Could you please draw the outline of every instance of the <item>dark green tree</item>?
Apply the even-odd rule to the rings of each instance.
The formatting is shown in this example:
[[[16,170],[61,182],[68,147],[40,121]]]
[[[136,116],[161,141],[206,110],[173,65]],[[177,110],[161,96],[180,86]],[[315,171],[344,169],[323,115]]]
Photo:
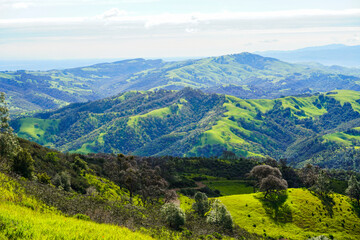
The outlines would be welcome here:
[[[4,171],[8,171],[11,165],[11,162],[16,155],[17,155],[20,150],[20,147],[18,141],[16,137],[13,133],[13,129],[10,127],[9,122],[10,118],[9,117],[9,112],[6,101],[4,93],[0,92],[0,170]]]
[[[26,178],[31,179],[32,179],[34,170],[34,161],[32,158],[30,153],[26,149],[22,149],[14,158],[12,166],[12,171]]]
[[[357,181],[356,177],[353,175],[352,175],[349,180],[348,183],[348,188],[346,190],[346,194],[351,198],[356,200],[358,206],[360,206],[360,185],[359,181]]]
[[[164,221],[171,227],[175,229],[179,229],[181,226],[185,224],[185,214],[181,208],[172,203],[165,203],[161,209],[161,214]]]
[[[329,178],[325,172],[326,171],[321,171],[317,178],[316,182],[315,183],[310,189],[311,190],[323,197],[327,196],[331,191],[330,181]]]
[[[192,207],[200,216],[204,216],[210,209],[210,204],[208,198],[206,194],[201,192],[197,192],[195,195],[195,202]]]

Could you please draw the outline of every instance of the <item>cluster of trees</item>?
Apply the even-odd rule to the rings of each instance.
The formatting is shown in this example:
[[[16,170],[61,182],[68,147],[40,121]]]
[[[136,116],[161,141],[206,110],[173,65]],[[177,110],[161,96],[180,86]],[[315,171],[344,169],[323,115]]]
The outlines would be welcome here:
[[[161,175],[161,171],[158,166],[154,167],[150,166],[147,161],[141,161],[141,159],[137,159],[133,156],[126,156],[122,154],[118,154],[116,159],[110,160],[104,163],[104,170],[109,179],[113,181],[121,187],[124,187],[129,190],[130,195],[130,199],[132,199],[136,193],[141,197],[143,204],[158,202],[160,197],[164,195],[167,190],[168,183]]]
[[[0,92],[0,171],[11,171],[24,177],[29,179],[33,178],[34,166],[34,161],[31,156],[27,149],[21,148],[18,142],[17,138],[13,133],[13,129],[10,127],[9,122],[10,119],[7,105],[4,93]]]
[[[229,230],[231,231],[234,227],[232,218],[230,212],[226,209],[225,205],[221,203],[218,199],[213,200],[209,200],[206,194],[201,192],[197,192],[194,197],[195,201],[192,207],[192,212],[188,212],[188,215],[195,214],[199,217],[199,221],[205,222],[209,224],[218,226],[220,229]],[[161,207],[161,211],[163,219],[169,226],[173,228],[178,229],[185,224],[186,220],[186,215],[184,211],[173,203],[167,203]]]

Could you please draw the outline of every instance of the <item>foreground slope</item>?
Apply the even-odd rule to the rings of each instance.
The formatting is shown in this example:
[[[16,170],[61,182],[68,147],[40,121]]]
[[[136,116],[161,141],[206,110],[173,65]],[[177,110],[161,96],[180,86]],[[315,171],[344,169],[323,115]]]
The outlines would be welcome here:
[[[72,217],[65,216],[54,209],[47,206],[30,197],[23,193],[17,183],[0,172],[0,180],[2,183],[0,186],[0,237],[2,239],[153,239],[143,234],[133,232],[126,228],[113,225],[95,223],[91,221],[82,220]]]
[[[297,94],[329,91],[335,89],[346,89],[359,90],[360,70],[337,67],[337,68],[314,65],[304,65],[287,63],[273,58],[264,57],[249,53],[241,53],[193,60],[170,62],[159,60],[132,59],[109,63],[96,64],[91,66],[60,70],[42,71],[8,71],[0,72],[0,90],[6,93],[10,98],[10,104],[12,112],[18,112],[57,108],[75,102],[84,102],[114,95],[124,91],[137,90],[154,90],[158,89],[177,90],[187,87],[197,88],[208,92],[228,94],[244,98],[273,98]]]
[[[36,114],[13,121],[12,125],[19,137],[26,138],[44,145],[56,148],[63,151],[73,151],[85,153],[94,152],[119,152],[138,155],[209,156],[220,156],[224,150],[230,150],[241,156],[259,156],[286,157],[299,166],[309,162],[321,164],[326,167],[336,167],[359,170],[360,163],[356,157],[359,144],[357,128],[360,124],[360,92],[345,90],[334,91],[323,94],[279,98],[271,100],[263,99],[246,100],[227,95],[207,94],[197,90],[187,88],[180,91],[128,92],[114,97],[87,103],[71,105],[56,111]],[[335,150],[340,150],[339,154],[348,155],[349,151],[354,151],[353,157],[321,158],[321,156],[332,155]],[[345,131],[347,135],[341,135]]]
[[[347,197],[337,194],[331,194],[332,202],[323,202],[317,197],[307,190],[299,189],[288,189],[288,197],[276,215],[274,209],[265,206],[261,199],[262,193],[235,195],[218,198],[226,205],[233,218],[234,222],[250,232],[256,233],[263,236],[269,236],[278,239],[278,238],[297,239],[301,240],[320,235],[332,236],[338,239],[360,239],[360,219],[358,214],[349,202]]]

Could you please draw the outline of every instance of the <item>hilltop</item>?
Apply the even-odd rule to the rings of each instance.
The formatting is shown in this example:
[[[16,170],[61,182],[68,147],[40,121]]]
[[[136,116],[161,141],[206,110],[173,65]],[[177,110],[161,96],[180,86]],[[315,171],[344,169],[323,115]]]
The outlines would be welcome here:
[[[166,90],[141,92],[137,91],[127,92],[113,97],[86,103],[78,103],[53,111],[35,114],[29,117],[18,118],[11,123],[18,136],[59,150],[83,153],[99,152],[132,154],[146,156],[221,156],[224,150],[232,151],[239,156],[264,157],[268,155],[276,158],[287,157],[294,165],[303,166],[307,161],[326,167],[359,170],[357,145],[359,146],[358,128],[360,119],[360,92],[344,90],[306,96],[288,97],[269,100],[265,99],[246,100],[227,95],[209,94],[189,88],[179,91]]]
[[[260,193],[254,194],[247,194],[227,196],[219,198],[226,206],[232,215],[235,223],[240,225],[248,231],[267,237],[272,237],[276,239],[286,238],[291,239],[301,240],[316,236],[322,235],[331,236],[336,239],[360,239],[360,220],[356,212],[348,201],[348,198],[339,194],[331,194],[332,201],[327,203],[323,202],[308,190],[300,189],[288,189],[288,195],[277,214],[274,214],[274,209],[265,205],[262,201]]]
[[[103,63],[71,69],[43,71],[6,71],[0,72],[0,90],[8,95],[12,113],[36,110],[55,109],[71,103],[88,101],[116,95],[122,92],[134,90],[156,90],[160,89],[177,90],[187,87],[200,89],[206,92],[227,94],[243,98],[276,98],[281,96],[330,91],[336,89],[344,89],[359,90],[360,71],[356,69],[350,69],[342,67],[327,67],[315,64],[311,65],[293,64],[271,58],[249,53],[235,54],[191,60],[167,62],[160,60],[130,59],[111,63]]]

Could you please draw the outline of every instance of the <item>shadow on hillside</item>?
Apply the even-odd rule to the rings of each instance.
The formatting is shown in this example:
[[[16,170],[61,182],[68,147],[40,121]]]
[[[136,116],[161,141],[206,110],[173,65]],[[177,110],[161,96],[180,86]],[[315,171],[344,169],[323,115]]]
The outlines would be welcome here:
[[[260,202],[261,202],[266,213],[275,223],[279,223],[279,224],[283,223],[292,222],[292,213],[290,208],[288,204],[285,203],[288,197],[287,193],[285,192],[281,192],[283,193],[277,193],[279,194],[274,193],[265,198],[263,196],[259,197],[258,198]]]
[[[355,212],[360,219],[360,206],[357,202],[353,201],[350,201],[350,203],[352,206]]]
[[[319,200],[321,200],[323,207],[324,205],[324,209],[328,214],[332,219],[334,213],[333,210],[334,204],[335,206],[335,202],[333,198],[333,197],[328,194],[318,194],[314,192],[311,192],[313,195],[319,198]]]

